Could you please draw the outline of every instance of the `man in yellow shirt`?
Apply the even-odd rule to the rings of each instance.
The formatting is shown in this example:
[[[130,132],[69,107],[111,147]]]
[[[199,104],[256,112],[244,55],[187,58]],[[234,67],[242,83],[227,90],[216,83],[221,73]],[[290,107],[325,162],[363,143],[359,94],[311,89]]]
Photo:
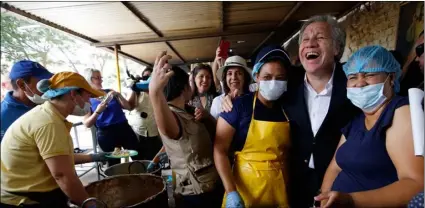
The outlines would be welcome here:
[[[37,86],[40,92],[44,92],[42,97],[50,100],[34,108],[15,121],[6,132],[1,144],[1,200],[0,207],[45,207],[58,208],[67,207],[68,198],[75,204],[80,205],[89,197],[82,184],[75,172],[74,164],[88,162],[94,159],[89,155],[74,155],[72,139],[69,132],[73,124],[65,120],[68,115],[83,116],[90,110],[89,98],[103,96],[103,92],[92,89],[81,75],[71,72],[63,72],[55,75],[48,80],[41,80]],[[105,103],[101,107],[106,108]]]

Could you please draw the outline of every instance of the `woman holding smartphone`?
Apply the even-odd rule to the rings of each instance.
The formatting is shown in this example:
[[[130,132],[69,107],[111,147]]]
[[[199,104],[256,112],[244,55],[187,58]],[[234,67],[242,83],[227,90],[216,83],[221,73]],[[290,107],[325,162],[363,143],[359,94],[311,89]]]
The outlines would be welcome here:
[[[139,149],[137,137],[133,130],[130,126],[124,113],[123,109],[131,110],[129,102],[119,93],[109,89],[102,89],[102,79],[100,71],[95,69],[87,69],[86,75],[86,79],[94,89],[101,90],[108,94],[102,100],[94,98],[90,98],[91,108],[91,112],[84,116],[83,124],[89,128],[95,125],[97,129],[96,135],[100,148],[105,152],[113,152],[115,147],[122,147],[125,149]],[[119,159],[111,159],[107,161],[109,166],[120,163]],[[137,156],[132,159],[140,159]]]

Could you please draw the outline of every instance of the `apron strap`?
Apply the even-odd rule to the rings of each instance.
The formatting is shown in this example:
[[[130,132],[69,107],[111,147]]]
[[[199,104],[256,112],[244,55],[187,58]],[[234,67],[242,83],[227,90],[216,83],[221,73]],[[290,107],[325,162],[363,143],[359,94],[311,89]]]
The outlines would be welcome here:
[[[258,90],[257,93],[256,91],[254,95],[253,106],[253,111],[251,120],[254,120],[254,115],[256,102]],[[282,106],[281,108],[283,113],[287,121],[289,122],[289,119]]]

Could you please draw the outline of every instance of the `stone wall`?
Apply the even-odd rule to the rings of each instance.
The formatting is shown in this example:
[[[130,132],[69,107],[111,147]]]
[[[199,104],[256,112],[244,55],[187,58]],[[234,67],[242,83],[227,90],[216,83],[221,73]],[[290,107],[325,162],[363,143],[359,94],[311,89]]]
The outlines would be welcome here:
[[[345,19],[340,22],[341,26],[345,28],[347,36],[346,39],[346,46],[341,61],[344,62],[356,51],[360,48],[369,45],[378,44],[392,51],[396,47],[397,27],[399,18],[400,6],[400,2],[373,2],[370,4],[365,2],[366,6],[364,5],[360,8],[347,15]],[[298,36],[291,40],[289,44],[285,47],[292,57],[296,58],[298,54]]]
[[[354,12],[342,23],[345,27],[347,36],[345,50],[341,61],[344,62],[356,51],[361,48],[368,45],[380,45],[390,50],[394,50],[396,46],[397,33],[400,10],[400,2],[375,2],[368,6],[365,6],[361,9]]]

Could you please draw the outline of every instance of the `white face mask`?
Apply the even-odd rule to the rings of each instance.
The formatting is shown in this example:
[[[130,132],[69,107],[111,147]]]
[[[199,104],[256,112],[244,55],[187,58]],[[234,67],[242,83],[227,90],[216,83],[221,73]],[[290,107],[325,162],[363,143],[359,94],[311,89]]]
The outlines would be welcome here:
[[[287,89],[287,81],[275,80],[271,80],[267,81],[260,81],[259,84],[259,91],[262,96],[267,100],[270,101],[274,101],[278,99]]]
[[[388,79],[389,75],[384,82],[376,84],[358,88],[347,88],[347,95],[348,99],[350,99],[353,104],[367,113],[373,112],[387,100],[387,98],[384,94],[384,88],[385,84]]]
[[[25,84],[26,88],[34,95],[32,96],[29,95],[25,92],[24,92],[26,96],[29,100],[35,104],[39,105],[40,104],[44,103],[47,99],[43,99],[42,97],[37,94],[33,93],[31,89],[28,87],[26,83]]]
[[[78,104],[78,103],[74,101],[75,105],[75,106],[72,113],[70,114],[77,116],[83,116],[89,113],[91,109],[90,110],[91,104],[87,102],[86,103],[85,101],[84,106],[82,109]]]

